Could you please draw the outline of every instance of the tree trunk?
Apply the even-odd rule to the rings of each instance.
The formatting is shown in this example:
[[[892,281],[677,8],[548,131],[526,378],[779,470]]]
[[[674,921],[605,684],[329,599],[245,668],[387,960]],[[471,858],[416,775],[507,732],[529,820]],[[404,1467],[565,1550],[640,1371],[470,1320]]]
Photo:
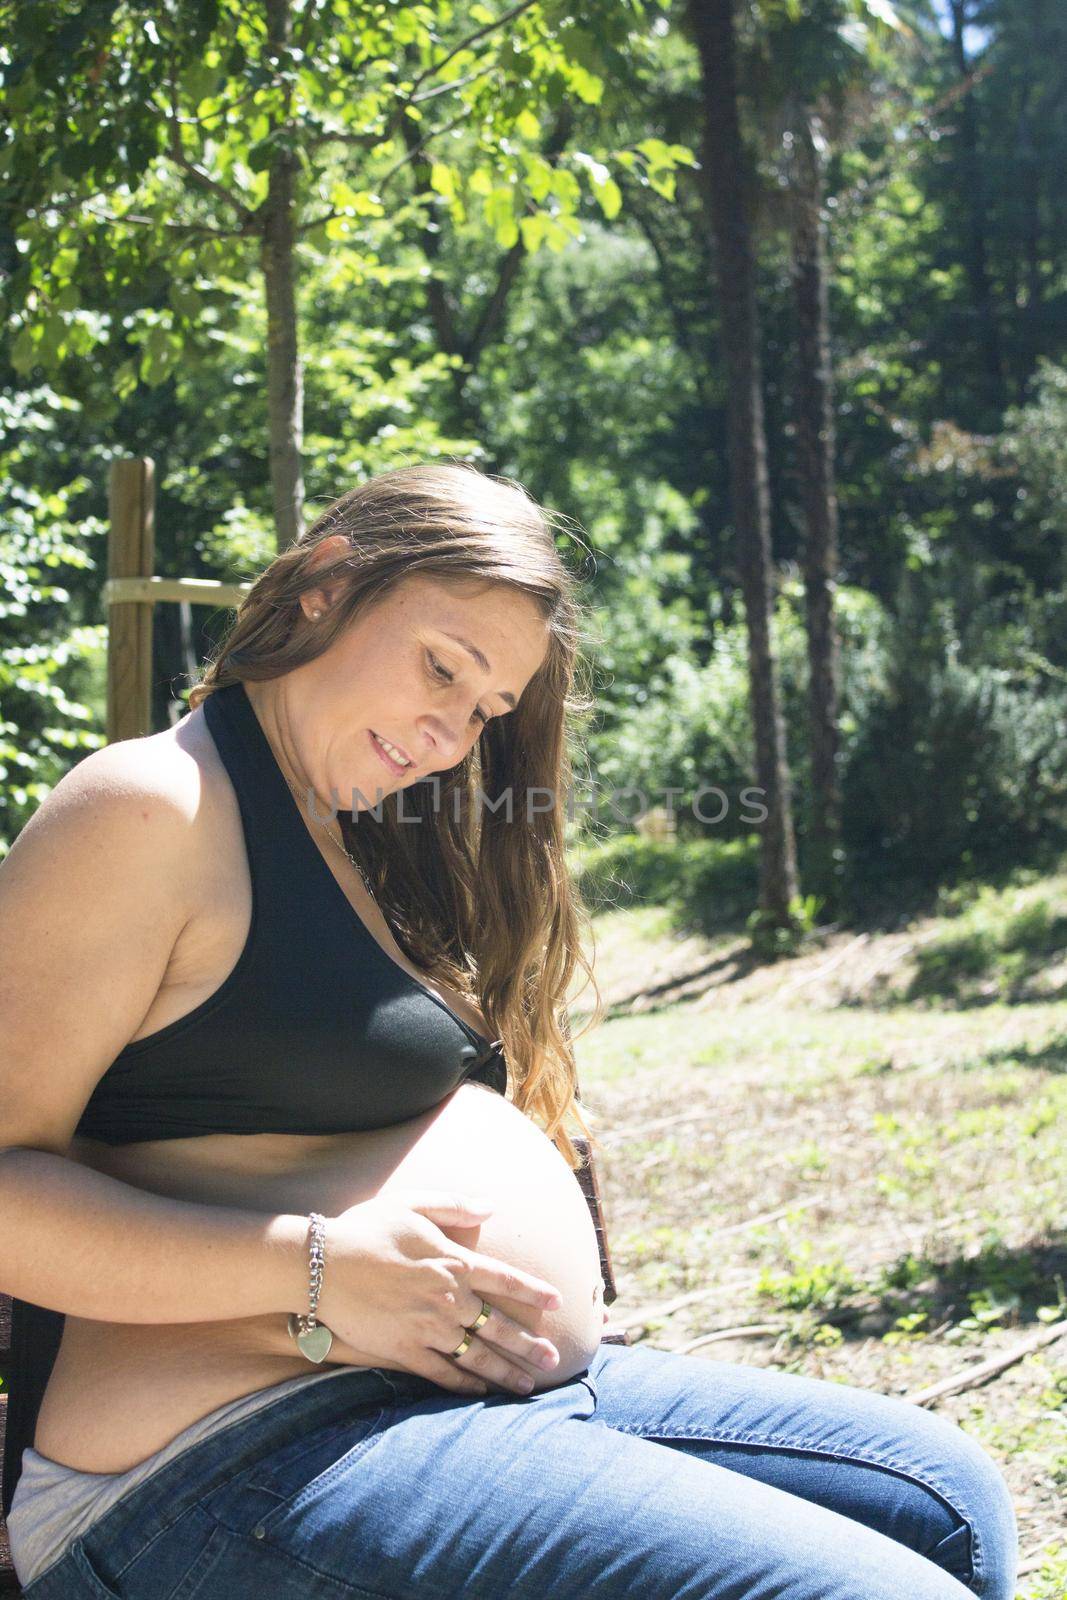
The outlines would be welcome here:
[[[1025,304],[1022,314],[1022,360],[1016,362],[1015,389],[1017,403],[1024,404],[1028,385],[1042,348],[1043,285],[1042,280],[1041,169],[1037,144],[1040,135],[1038,123],[1032,112],[1033,83],[1025,83],[1022,93],[1015,153],[1022,212],[1021,242],[1025,258],[1024,277],[1026,288]],[[1034,45],[1039,46],[1041,34],[1034,29]]]
[[[838,770],[839,641],[833,609],[838,565],[838,513],[834,467],[835,439],[825,243],[823,230],[821,161],[809,112],[801,109],[794,121],[794,179],[791,198],[792,277],[797,321],[796,439],[805,535],[803,556],[809,675],[809,716],[813,795],[810,852],[811,885],[832,910],[838,905],[841,871],[841,797]]]
[[[304,484],[302,474],[303,376],[297,336],[294,239],[295,176],[299,160],[291,150],[275,145],[270,158],[261,243],[261,263],[265,281],[267,316],[267,371],[270,471],[278,550],[284,549],[298,538],[303,530]],[[291,29],[291,0],[266,0],[268,55],[275,56],[288,47]],[[280,127],[289,127],[290,90],[285,89],[285,112]]]
[[[729,406],[728,431],[731,496],[748,636],[749,687],[758,783],[768,815],[760,830],[759,905],[770,925],[791,925],[790,901],[798,894],[790,782],[771,629],[773,580],[770,540],[770,508],[756,293],[756,266],[748,205],[746,164],[739,120],[733,0],[688,0],[688,19],[701,61],[703,90],[702,189],[715,248],[721,337],[727,373]]]
[[[965,260],[977,321],[977,335],[983,370],[987,403],[995,410],[1001,410],[1005,402],[1003,363],[1000,336],[989,275],[986,242],[987,220],[977,106],[972,89],[961,98],[959,113],[959,130],[962,174],[968,218],[968,236]],[[968,0],[950,0],[953,52],[960,77],[966,79],[971,72],[965,45],[965,30],[968,24]]]

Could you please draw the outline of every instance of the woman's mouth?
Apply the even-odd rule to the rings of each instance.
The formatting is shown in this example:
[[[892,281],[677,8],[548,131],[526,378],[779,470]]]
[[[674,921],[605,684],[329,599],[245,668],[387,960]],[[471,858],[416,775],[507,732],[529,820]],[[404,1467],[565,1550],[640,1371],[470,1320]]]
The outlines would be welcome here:
[[[368,730],[370,740],[380,759],[394,776],[402,775],[409,770],[411,762],[403,763],[396,759],[385,749],[379,737],[372,730]]]

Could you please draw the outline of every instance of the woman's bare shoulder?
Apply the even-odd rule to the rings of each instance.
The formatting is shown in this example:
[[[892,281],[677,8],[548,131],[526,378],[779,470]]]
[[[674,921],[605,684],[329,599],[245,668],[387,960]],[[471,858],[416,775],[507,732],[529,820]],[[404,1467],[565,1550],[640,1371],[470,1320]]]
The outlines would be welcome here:
[[[182,934],[197,914],[207,878],[201,844],[205,795],[211,788],[192,729],[107,744],[79,761],[52,789],[14,841],[0,868],[0,1015],[0,1145],[46,1141],[45,1148],[61,1147],[96,1081],[141,1024],[171,970]]]
[[[27,830],[82,809],[107,810],[120,822],[124,811],[136,818],[138,801],[160,816],[195,823],[205,805],[219,801],[224,771],[201,711],[189,713],[172,727],[155,734],[108,743],[82,758],[56,783],[27,824]]]
[[[213,834],[212,820],[225,800],[225,774],[201,713],[193,712],[171,728],[155,734],[109,743],[84,756],[53,786],[18,835],[4,864],[9,877],[22,864],[61,847],[65,855],[83,855],[96,849],[117,853],[133,862],[142,852],[162,870],[180,854],[189,868],[194,865],[202,839]]]

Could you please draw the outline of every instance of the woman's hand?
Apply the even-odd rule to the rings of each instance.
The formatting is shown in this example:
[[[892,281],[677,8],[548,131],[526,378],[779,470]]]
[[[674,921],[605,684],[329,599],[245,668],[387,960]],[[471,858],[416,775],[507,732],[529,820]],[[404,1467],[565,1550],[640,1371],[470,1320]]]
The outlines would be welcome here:
[[[317,1316],[340,1341],[373,1365],[398,1365],[459,1394],[486,1393],[486,1381],[527,1394],[534,1384],[523,1363],[549,1371],[559,1362],[559,1352],[548,1339],[534,1335],[494,1304],[494,1297],[523,1302],[537,1312],[559,1308],[560,1294],[546,1281],[457,1243],[444,1229],[475,1230],[493,1210],[439,1190],[394,1190],[355,1205],[326,1221],[326,1267]],[[460,1357],[450,1356],[481,1312],[483,1300],[493,1309]]]

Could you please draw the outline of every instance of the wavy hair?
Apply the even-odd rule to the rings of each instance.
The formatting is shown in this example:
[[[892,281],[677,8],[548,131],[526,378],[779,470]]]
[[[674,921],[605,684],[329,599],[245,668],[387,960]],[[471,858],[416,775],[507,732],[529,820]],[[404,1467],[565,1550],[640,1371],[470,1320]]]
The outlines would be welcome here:
[[[533,599],[548,626],[548,653],[510,716],[491,719],[468,754],[456,767],[386,796],[374,813],[337,812],[346,846],[361,864],[401,949],[422,972],[476,1002],[504,1052],[513,1103],[540,1124],[573,1170],[582,1162],[562,1123],[573,1115],[591,1146],[599,1143],[581,1107],[567,999],[576,966],[583,970],[597,1000],[583,1034],[603,1017],[602,997],[580,939],[591,930],[589,915],[569,875],[564,854],[564,817],[572,784],[576,721],[593,705],[580,646],[581,613],[574,580],[556,548],[554,532],[569,520],[540,506],[519,484],[458,462],[415,464],[379,473],[328,505],[306,531],[259,575],[187,697],[191,710],[228,683],[276,678],[320,655],[360,613],[414,573],[465,586],[508,585]],[[342,578],[346,583],[326,622],[312,632],[302,626],[301,595]],[[331,561],[311,559],[320,541],[340,533],[348,545]],[[380,826],[357,826],[370,813]]]

